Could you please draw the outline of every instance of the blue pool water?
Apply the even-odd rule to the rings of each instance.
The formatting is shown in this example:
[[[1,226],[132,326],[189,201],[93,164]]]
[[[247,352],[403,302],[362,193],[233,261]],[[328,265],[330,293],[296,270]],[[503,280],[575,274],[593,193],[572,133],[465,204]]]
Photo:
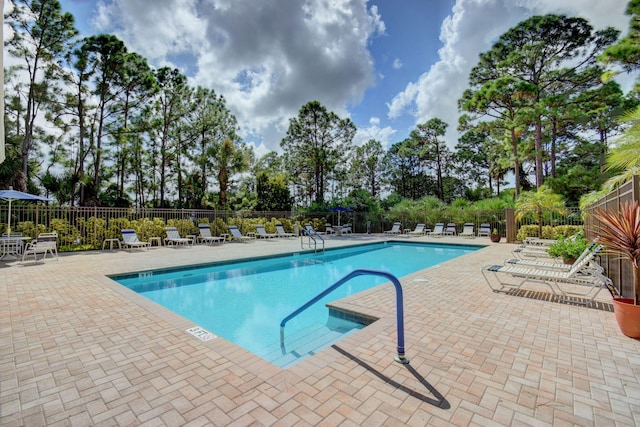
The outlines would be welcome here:
[[[363,268],[387,271],[398,278],[476,250],[478,246],[390,242],[331,250],[324,253],[291,255],[248,261],[166,270],[140,272],[111,278],[155,302],[179,314],[211,332],[228,340],[280,366],[284,367],[336,341],[343,335],[364,326],[360,323],[330,317],[325,304],[383,283],[388,280],[374,276],[360,276],[346,283],[319,302],[286,324],[286,355],[280,344],[280,323],[282,319],[312,298],[354,270]]]

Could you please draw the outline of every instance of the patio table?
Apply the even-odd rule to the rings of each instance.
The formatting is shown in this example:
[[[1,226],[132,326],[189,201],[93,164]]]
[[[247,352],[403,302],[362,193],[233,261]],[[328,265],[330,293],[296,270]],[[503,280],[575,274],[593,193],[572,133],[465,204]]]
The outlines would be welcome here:
[[[27,236],[2,236],[0,239],[0,260],[2,260],[6,257],[12,257],[16,258],[22,254],[25,242],[31,240],[31,237]]]

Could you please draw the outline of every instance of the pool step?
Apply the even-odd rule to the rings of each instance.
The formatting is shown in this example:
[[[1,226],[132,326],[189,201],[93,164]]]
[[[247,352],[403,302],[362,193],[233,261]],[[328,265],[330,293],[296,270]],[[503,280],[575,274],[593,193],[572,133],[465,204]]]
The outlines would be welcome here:
[[[339,323],[332,319],[331,323],[332,327],[327,326],[327,324],[315,324],[297,332],[288,335],[285,327],[285,333],[284,346],[282,349],[279,343],[269,346],[256,354],[261,357],[278,366],[285,368],[290,366],[298,362],[304,358],[310,356],[339,341],[354,332],[363,327],[363,325],[339,319]]]

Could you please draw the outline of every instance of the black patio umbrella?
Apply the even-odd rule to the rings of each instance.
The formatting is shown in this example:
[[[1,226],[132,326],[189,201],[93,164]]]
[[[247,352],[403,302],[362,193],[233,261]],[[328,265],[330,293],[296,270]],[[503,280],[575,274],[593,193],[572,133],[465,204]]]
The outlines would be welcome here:
[[[10,234],[11,230],[11,212],[12,202],[15,200],[38,201],[44,201],[48,202],[50,199],[43,197],[19,191],[15,190],[10,186],[8,190],[0,190],[0,199],[8,201],[8,215],[7,220],[8,224],[7,229],[7,234]]]

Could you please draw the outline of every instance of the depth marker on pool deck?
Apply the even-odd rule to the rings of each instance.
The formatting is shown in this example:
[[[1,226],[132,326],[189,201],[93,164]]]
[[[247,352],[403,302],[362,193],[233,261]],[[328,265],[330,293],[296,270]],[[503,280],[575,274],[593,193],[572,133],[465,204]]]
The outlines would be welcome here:
[[[204,342],[217,338],[217,336],[213,334],[201,327],[198,326],[187,329],[186,331],[199,339]]]

